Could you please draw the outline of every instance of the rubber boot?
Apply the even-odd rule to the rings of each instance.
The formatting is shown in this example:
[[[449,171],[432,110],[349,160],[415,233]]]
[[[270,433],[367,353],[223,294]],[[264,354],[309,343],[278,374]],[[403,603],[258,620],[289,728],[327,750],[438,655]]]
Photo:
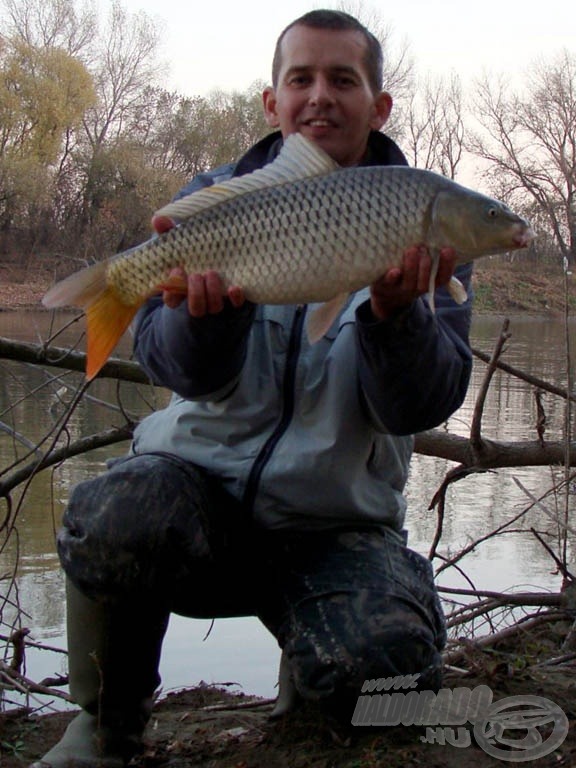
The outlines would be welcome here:
[[[273,709],[269,716],[269,720],[276,720],[296,710],[302,701],[294,683],[289,661],[284,651],[282,651],[279,670],[279,678],[278,683],[279,691],[278,696]]]
[[[30,768],[121,768],[141,749],[143,732],[152,710],[153,694],[159,683],[158,667],[162,643],[169,617],[168,611],[151,621],[151,606],[112,608],[106,604],[89,600],[67,580],[67,613],[70,691],[72,698],[83,709],[69,725],[61,740],[40,760],[32,764]]]

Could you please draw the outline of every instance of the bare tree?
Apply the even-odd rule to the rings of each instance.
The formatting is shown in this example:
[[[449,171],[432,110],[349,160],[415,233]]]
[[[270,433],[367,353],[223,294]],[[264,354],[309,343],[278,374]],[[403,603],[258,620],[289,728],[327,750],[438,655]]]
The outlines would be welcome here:
[[[463,116],[462,90],[460,81],[457,75],[453,75],[449,80],[442,78],[427,78],[415,91],[406,114],[403,135],[403,145],[411,163],[418,167],[436,171],[452,179],[456,177],[457,171],[463,155],[465,130]]]
[[[97,45],[93,73],[99,98],[99,104],[86,115],[85,129],[92,147],[96,149],[103,145],[105,141],[118,138],[135,112],[144,102],[148,88],[154,84],[159,72],[156,58],[159,40],[158,33],[151,19],[142,13],[130,14],[118,3],[114,1],[106,27],[101,34]]]
[[[3,7],[8,20],[7,27],[7,35],[20,40],[30,46],[41,48],[61,48],[71,56],[81,56],[84,60],[97,35],[97,22],[96,11],[93,4],[87,2],[80,7],[72,0],[2,0]]]
[[[370,7],[362,0],[344,0],[338,5],[339,10],[353,15],[372,32],[382,45],[384,57],[383,72],[383,88],[392,95],[394,102],[394,108],[390,119],[386,125],[386,133],[396,138],[400,133],[405,120],[405,113],[409,106],[412,95],[414,83],[414,64],[407,41],[396,42],[392,24],[386,21],[378,10]]]
[[[486,175],[508,199],[523,197],[533,202],[543,217],[547,220],[561,254],[572,265],[576,259],[576,56],[565,49],[553,62],[538,61],[534,64],[523,88],[512,90],[504,78],[492,79],[486,77],[478,84],[475,101],[477,118],[482,128],[470,143],[471,150],[488,163]]]

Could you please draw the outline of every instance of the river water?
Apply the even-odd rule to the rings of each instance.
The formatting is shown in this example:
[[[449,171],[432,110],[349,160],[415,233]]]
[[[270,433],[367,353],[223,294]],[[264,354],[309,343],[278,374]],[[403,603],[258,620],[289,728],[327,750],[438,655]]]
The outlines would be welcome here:
[[[30,641],[55,649],[65,649],[65,605],[62,576],[53,541],[71,484],[104,471],[106,458],[125,453],[126,443],[71,458],[57,468],[39,473],[22,493],[18,490],[11,495],[13,528],[7,542],[5,530],[0,539],[0,635],[9,636],[19,614],[21,625],[30,629]],[[274,640],[256,619],[227,619],[214,622],[173,617],[166,637],[161,668],[163,691],[204,682],[235,682],[246,692],[274,697],[279,653]],[[47,448],[50,431],[81,380],[81,375],[0,360],[0,481],[5,480],[30,450],[25,444]],[[492,538],[475,548],[456,568],[445,569],[438,578],[440,586],[499,590],[511,589],[558,590],[562,581],[553,561],[529,529],[535,526],[554,550],[560,552],[556,525],[536,506],[514,528],[523,530]],[[474,475],[452,485],[448,491],[443,536],[437,551],[448,558],[472,541],[484,536],[528,506],[529,499],[516,480],[537,497],[554,484],[562,472],[545,467],[512,469]],[[561,387],[567,382],[564,322],[560,320],[512,317],[504,361]],[[70,441],[125,423],[121,409],[138,418],[166,402],[167,393],[149,388],[96,380],[67,426]],[[483,435],[493,440],[535,440],[537,415],[534,388],[509,375],[497,372],[490,387],[483,418]],[[426,555],[436,530],[436,513],[427,506],[453,463],[415,454],[407,490],[409,544]],[[17,340],[38,341],[51,338],[49,313],[7,313],[0,313],[0,336]],[[468,435],[474,407],[486,370],[486,365],[476,359],[467,401],[444,428],[449,432]],[[25,673],[34,680],[66,671],[65,655],[54,650],[28,649]],[[491,354],[502,327],[501,317],[475,317],[472,332],[472,346]],[[543,402],[547,417],[546,438],[559,440],[564,434],[565,404],[560,398],[544,393]],[[54,342],[58,346],[75,343],[80,332],[76,324]],[[125,337],[121,352],[128,356],[130,343]],[[565,504],[561,493],[549,505]],[[0,520],[9,512],[7,504],[0,509]],[[570,339],[570,357],[574,357],[576,343]],[[576,326],[569,325],[569,337],[575,336]],[[568,544],[573,559],[573,541]]]

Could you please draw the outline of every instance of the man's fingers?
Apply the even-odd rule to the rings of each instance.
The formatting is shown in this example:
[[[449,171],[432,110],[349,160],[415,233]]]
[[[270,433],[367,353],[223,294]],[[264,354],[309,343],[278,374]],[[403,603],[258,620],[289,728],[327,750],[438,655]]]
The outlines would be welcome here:
[[[185,292],[181,289],[172,290],[169,288],[165,288],[162,293],[163,302],[170,308],[175,309],[181,304],[185,297]],[[186,272],[182,268],[178,267],[171,270],[169,274],[169,278],[182,285],[185,285],[187,280]]]
[[[245,300],[244,292],[240,287],[236,286],[230,286],[227,293],[230,302],[234,308],[240,308],[244,304]]]
[[[206,306],[207,312],[210,314],[215,314],[221,312],[224,306],[223,284],[220,275],[214,271],[210,271],[205,274]]]
[[[218,273],[214,271],[210,271],[205,274],[196,273],[189,276],[188,281],[188,308],[191,316],[198,318],[203,317],[207,314],[215,314],[223,310],[224,304],[223,288],[222,281]]]
[[[207,306],[205,284],[203,275],[198,273],[188,275],[188,291],[187,302],[190,315],[197,318],[202,317],[206,314]]]
[[[162,234],[168,231],[175,226],[175,222],[170,218],[166,216],[154,216],[152,219],[152,225],[155,230],[158,234]]]
[[[164,303],[170,308],[177,308],[186,297],[189,314],[199,319],[207,314],[217,314],[223,310],[226,295],[233,307],[240,308],[246,299],[241,288],[237,286],[231,286],[225,293],[222,279],[218,272],[210,270],[205,273],[193,273],[188,276],[183,268],[175,268],[170,273],[162,294]],[[170,280],[174,280],[174,288],[170,287]]]

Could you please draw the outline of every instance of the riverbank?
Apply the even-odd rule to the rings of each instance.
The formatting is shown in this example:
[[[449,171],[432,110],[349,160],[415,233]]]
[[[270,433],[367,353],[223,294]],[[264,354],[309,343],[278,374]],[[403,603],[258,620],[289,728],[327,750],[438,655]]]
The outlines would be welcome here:
[[[144,753],[131,764],[136,768],[334,768],[486,768],[529,759],[529,752],[506,752],[514,747],[499,740],[504,735],[495,728],[492,744],[508,757],[496,759],[479,746],[470,724],[458,731],[460,747],[444,743],[441,735],[431,744],[427,728],[414,726],[346,728],[326,720],[312,704],[273,723],[269,719],[273,703],[231,691],[233,684],[217,687],[202,684],[197,688],[169,694],[158,702],[146,733]],[[544,623],[484,651],[470,642],[455,666],[446,668],[444,683],[446,689],[490,687],[495,703],[516,695],[522,697],[504,708],[506,715],[514,702],[514,713],[528,706],[533,719],[543,698],[560,708],[568,717],[569,729],[566,735],[566,720],[555,722],[541,710],[539,732],[545,745],[540,757],[530,758],[530,766],[547,768],[576,765],[576,661],[561,660],[561,645],[571,622],[561,621]],[[21,768],[40,756],[60,737],[73,712],[39,716],[35,714],[0,714],[0,765],[4,768]],[[505,732],[506,737],[535,751],[539,739],[530,740],[525,725]],[[440,728],[437,733],[450,736],[450,731]]]
[[[549,314],[558,315],[564,312],[566,294],[565,279],[559,268],[553,273],[543,272],[531,264],[525,267],[520,263],[510,264],[481,260],[476,263],[474,272],[475,312],[482,313],[509,314],[527,313],[545,315]],[[0,266],[0,311],[13,310],[37,309],[42,307],[41,298],[52,283],[52,276],[34,274],[30,271],[13,267]],[[570,276],[568,284],[568,296],[569,306],[572,310],[576,309],[576,279]]]

